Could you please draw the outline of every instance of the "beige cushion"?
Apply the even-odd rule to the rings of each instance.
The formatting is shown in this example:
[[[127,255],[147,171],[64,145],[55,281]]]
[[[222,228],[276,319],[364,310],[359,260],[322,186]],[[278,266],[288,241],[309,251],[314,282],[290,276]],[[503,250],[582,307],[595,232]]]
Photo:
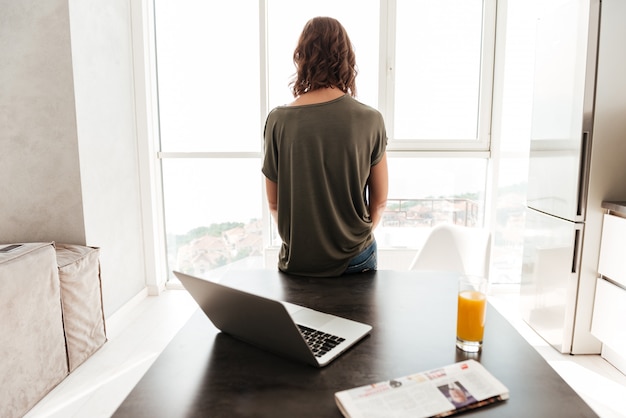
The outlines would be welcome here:
[[[30,243],[7,253],[0,253],[0,411],[3,418],[22,416],[66,376],[68,369],[61,312],[60,291],[55,249],[52,243]]]
[[[106,335],[102,300],[99,255],[99,248],[57,243],[56,245],[58,268],[61,290],[61,298],[69,364],[69,372],[73,371],[106,342]]]

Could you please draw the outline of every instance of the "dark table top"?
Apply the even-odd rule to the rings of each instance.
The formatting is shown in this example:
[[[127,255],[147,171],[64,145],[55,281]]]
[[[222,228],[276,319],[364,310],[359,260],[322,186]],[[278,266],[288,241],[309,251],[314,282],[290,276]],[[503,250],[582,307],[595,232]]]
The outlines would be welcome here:
[[[593,417],[597,416],[571,388],[495,309],[488,305],[483,351],[478,355],[467,354],[455,349],[457,275],[441,273],[380,271],[336,279],[294,277],[272,271],[243,271],[230,274],[221,282],[262,295],[298,304],[371,324],[373,329],[370,335],[325,368],[319,369],[277,356],[244,343],[218,331],[201,311],[197,311],[159,357],[115,413],[118,417],[342,417],[334,402],[334,392],[432,369],[470,358],[477,359],[510,390],[510,399],[503,403],[466,413],[462,416],[501,417]]]

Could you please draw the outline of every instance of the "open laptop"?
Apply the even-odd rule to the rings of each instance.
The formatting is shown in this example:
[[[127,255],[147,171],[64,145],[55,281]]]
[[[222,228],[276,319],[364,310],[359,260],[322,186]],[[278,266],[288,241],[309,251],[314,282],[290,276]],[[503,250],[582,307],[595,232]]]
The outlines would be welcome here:
[[[175,271],[174,273],[196,301],[207,316],[218,329],[239,339],[272,352],[319,367],[325,366],[368,334],[372,326],[296,305],[259,296],[217,283]]]

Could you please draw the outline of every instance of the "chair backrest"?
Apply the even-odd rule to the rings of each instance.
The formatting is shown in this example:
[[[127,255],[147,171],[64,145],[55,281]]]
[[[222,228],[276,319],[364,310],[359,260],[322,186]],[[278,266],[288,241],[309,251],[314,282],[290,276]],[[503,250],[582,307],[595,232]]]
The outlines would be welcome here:
[[[480,275],[488,278],[489,272],[491,245],[491,235],[488,230],[451,224],[439,224],[434,227],[420,250],[411,264],[410,270],[422,270],[455,271],[465,274]]]

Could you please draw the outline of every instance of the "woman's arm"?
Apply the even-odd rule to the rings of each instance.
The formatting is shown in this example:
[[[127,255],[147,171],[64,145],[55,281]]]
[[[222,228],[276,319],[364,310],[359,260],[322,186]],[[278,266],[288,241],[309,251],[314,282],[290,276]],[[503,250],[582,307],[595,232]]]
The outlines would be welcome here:
[[[370,174],[368,181],[369,201],[369,208],[372,225],[372,229],[376,228],[381,220],[386,207],[388,190],[388,171],[386,153],[385,153],[380,161],[375,165],[371,167]]]
[[[265,179],[267,199],[270,212],[276,224],[278,224],[277,203],[277,183],[270,180],[266,177]]]

